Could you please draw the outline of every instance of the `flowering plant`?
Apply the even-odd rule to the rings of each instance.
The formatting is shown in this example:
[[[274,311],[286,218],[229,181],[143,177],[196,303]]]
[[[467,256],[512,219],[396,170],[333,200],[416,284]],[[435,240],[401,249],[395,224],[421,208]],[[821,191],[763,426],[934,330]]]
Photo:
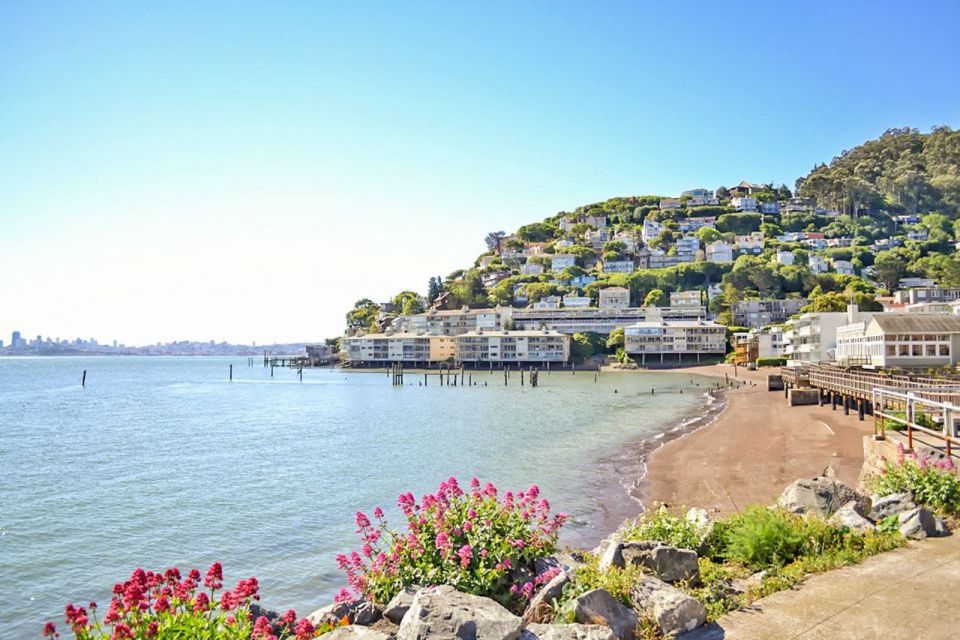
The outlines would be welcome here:
[[[565,514],[551,515],[549,501],[540,497],[537,485],[515,494],[507,490],[501,498],[496,487],[488,482],[483,488],[475,477],[468,492],[464,492],[454,477],[441,484],[437,493],[424,496],[418,503],[410,492],[398,497],[398,505],[406,520],[406,531],[389,528],[380,507],[374,510],[375,525],[362,511],[356,514],[357,531],[363,543],[360,552],[338,555],[337,561],[353,592],[375,602],[386,603],[407,585],[451,585],[464,592],[490,597],[508,606],[531,597],[534,590],[534,560],[555,552],[558,533],[566,518]],[[337,597],[338,601],[351,601],[355,594],[343,588]]]
[[[898,442],[896,464],[888,461],[882,474],[873,479],[871,487],[877,494],[882,495],[907,491],[912,491],[918,502],[950,515],[960,515],[960,484],[955,463],[949,458],[935,460],[929,456],[919,456],[914,452],[906,452],[902,444]]]
[[[239,581],[233,590],[223,590],[222,564],[215,562],[207,572],[201,587],[199,570],[192,568],[184,579],[177,568],[168,569],[162,573],[136,569],[128,580],[114,585],[113,594],[107,612],[100,621],[96,616],[97,606],[93,601],[86,607],[68,604],[65,609],[65,620],[77,640],[115,640],[153,638],[192,638],[210,640],[246,640],[250,638],[261,640],[303,640],[314,637],[316,631],[308,619],[298,620],[294,611],[290,610],[273,622],[261,615],[254,622],[250,605],[259,598],[259,585],[255,577]],[[47,622],[42,636],[60,638],[53,622]]]

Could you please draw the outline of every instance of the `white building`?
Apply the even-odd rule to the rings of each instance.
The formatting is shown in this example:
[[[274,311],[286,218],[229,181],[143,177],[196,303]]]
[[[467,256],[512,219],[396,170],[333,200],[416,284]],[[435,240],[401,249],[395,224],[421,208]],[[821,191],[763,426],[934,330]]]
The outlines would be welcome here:
[[[936,282],[934,279],[914,277],[908,277],[899,279],[899,289],[922,288],[936,288]]]
[[[662,198],[659,204],[659,208],[662,210],[682,208],[682,202],[680,198]]]
[[[599,309],[624,309],[629,307],[630,297],[629,289],[621,287],[607,287],[599,291]]]
[[[357,365],[381,365],[391,363],[401,363],[415,365],[425,365],[453,360],[456,356],[455,337],[420,333],[401,332],[395,333],[388,331],[383,333],[341,337],[341,347],[350,362]]]
[[[839,328],[846,325],[865,321],[884,312],[860,312],[855,305],[849,305],[847,312],[832,312],[806,313],[794,319],[788,320],[784,336],[786,343],[785,355],[788,366],[834,361],[836,357],[837,333]]]
[[[709,243],[706,247],[706,260],[710,262],[721,263],[726,263],[733,262],[733,245],[723,240],[719,240]]]
[[[526,275],[539,275],[543,273],[544,269],[542,264],[537,263],[533,263],[527,262],[520,267],[521,274]]]
[[[702,356],[722,356],[726,349],[726,327],[707,320],[683,321],[656,320],[637,323],[624,328],[625,351],[633,357],[638,358],[642,364],[647,364],[648,358],[662,363],[674,361],[679,362],[686,356],[695,355],[698,362]]]
[[[757,202],[755,198],[749,197],[735,197],[731,199],[731,205],[739,211],[752,212],[757,210]]]
[[[844,275],[854,275],[854,268],[852,263],[848,261],[842,260],[833,260],[833,267],[837,274]]]
[[[664,231],[664,226],[660,223],[654,220],[647,219],[643,221],[642,237],[643,243],[647,243],[660,235]]]
[[[632,273],[635,269],[635,264],[633,260],[618,260],[616,261],[604,261],[602,265],[603,271],[606,273],[623,273],[627,274]]]
[[[760,253],[763,249],[764,237],[762,232],[754,232],[747,235],[740,235],[736,236],[736,241],[735,245],[738,251],[756,254]]]
[[[840,327],[837,334],[837,360],[880,367],[934,367],[953,366],[960,362],[960,317],[943,314],[901,313],[882,313],[865,320]]]
[[[533,304],[533,308],[540,310],[559,309],[561,300],[560,296],[547,296]]]
[[[782,265],[793,265],[795,261],[795,254],[791,251],[778,251],[776,254],[776,262]]]
[[[684,236],[676,240],[677,255],[681,257],[685,261],[692,261],[695,257],[700,248],[700,243],[699,238],[692,236]]]
[[[587,296],[564,295],[562,301],[565,308],[584,308],[590,306],[591,298]]]
[[[576,258],[574,255],[566,254],[554,254],[551,258],[551,269],[554,271],[559,271],[576,265]]]
[[[702,294],[700,290],[692,290],[688,291],[680,291],[670,293],[670,307],[702,307]]]
[[[697,231],[702,228],[715,228],[716,221],[716,217],[691,217],[678,221],[678,229],[683,233],[692,233]]]
[[[457,336],[456,341],[457,360],[466,364],[477,365],[503,363],[522,363],[526,364],[549,363],[563,363],[567,361],[569,354],[570,337],[553,331],[476,331]]]
[[[830,270],[827,260],[823,256],[816,254],[810,254],[808,258],[808,265],[812,273],[817,274],[824,273]]]

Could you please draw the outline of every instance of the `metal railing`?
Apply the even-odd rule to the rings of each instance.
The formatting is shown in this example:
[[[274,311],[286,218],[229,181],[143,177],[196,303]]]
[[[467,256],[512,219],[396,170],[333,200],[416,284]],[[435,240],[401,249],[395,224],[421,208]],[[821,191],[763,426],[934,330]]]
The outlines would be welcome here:
[[[915,431],[929,435],[945,442],[946,456],[951,457],[953,446],[960,445],[957,421],[960,416],[960,406],[952,402],[938,401],[924,397],[915,392],[904,392],[897,390],[878,387],[873,390],[872,398],[875,434],[884,438],[888,420],[905,427],[909,451],[913,449],[913,435]],[[935,426],[938,419],[940,423],[939,428]],[[899,414],[901,406],[903,415]]]

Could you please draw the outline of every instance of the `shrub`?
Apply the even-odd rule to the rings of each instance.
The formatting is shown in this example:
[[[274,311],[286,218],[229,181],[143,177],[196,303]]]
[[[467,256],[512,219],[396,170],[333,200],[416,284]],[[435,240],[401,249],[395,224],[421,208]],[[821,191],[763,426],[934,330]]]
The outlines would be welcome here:
[[[705,532],[700,524],[691,519],[671,515],[665,506],[661,506],[651,513],[646,513],[638,519],[625,526],[621,531],[621,536],[624,541],[641,541],[645,540],[658,541],[674,547],[692,550],[696,550],[703,539]]]
[[[183,580],[179,569],[171,568],[162,573],[136,569],[127,581],[115,584],[108,610],[101,620],[96,617],[97,605],[92,601],[85,607],[68,604],[65,609],[65,620],[78,640],[93,640],[147,638],[202,638],[210,640],[246,640],[250,638],[264,640],[305,640],[330,630],[330,624],[317,629],[306,619],[297,620],[295,611],[290,610],[273,624],[263,615],[254,622],[250,610],[252,602],[259,599],[259,586],[256,578],[240,580],[232,591],[222,591],[222,565],[218,562],[210,566],[200,589],[200,572],[193,568]],[[43,630],[44,637],[60,637],[54,624],[48,621]]]
[[[756,361],[758,367],[778,367],[786,365],[786,359],[782,358],[768,357],[770,358],[758,358]]]
[[[505,492],[500,500],[497,489],[489,482],[483,489],[474,477],[469,494],[463,492],[454,477],[440,484],[438,493],[425,495],[418,504],[410,492],[399,496],[398,504],[406,520],[406,531],[390,529],[380,508],[374,510],[375,526],[363,512],[356,513],[357,532],[363,542],[360,553],[338,556],[337,561],[353,591],[374,602],[385,603],[406,586],[449,584],[464,592],[490,597],[509,607],[530,598],[535,586],[533,582],[514,578],[534,568],[534,561],[555,552],[558,533],[566,518],[566,514],[550,515],[549,501],[539,496],[539,489],[534,485],[525,492]],[[350,600],[354,595],[342,589],[337,600]]]
[[[743,513],[733,517],[727,524],[724,532],[722,556],[729,560],[742,564],[754,570],[758,570],[774,566],[782,566],[794,560],[800,553],[804,543],[803,531],[799,525],[799,519],[781,510],[771,510],[756,505],[747,508]]]
[[[905,452],[902,444],[898,444],[898,455],[896,463],[887,462],[883,473],[871,480],[871,489],[880,496],[907,491],[912,491],[916,500],[921,503],[945,514],[955,516],[960,514],[960,478],[957,477],[954,463],[949,459],[933,461],[928,457]]]
[[[598,557],[591,555],[586,558],[585,565],[578,568],[572,581],[565,585],[559,602],[553,603],[555,608],[555,622],[573,623],[574,619],[573,603],[578,596],[594,589],[604,589],[613,597],[629,608],[633,606],[632,594],[635,583],[642,574],[642,569],[636,565],[629,565],[624,568],[613,566],[600,570]]]

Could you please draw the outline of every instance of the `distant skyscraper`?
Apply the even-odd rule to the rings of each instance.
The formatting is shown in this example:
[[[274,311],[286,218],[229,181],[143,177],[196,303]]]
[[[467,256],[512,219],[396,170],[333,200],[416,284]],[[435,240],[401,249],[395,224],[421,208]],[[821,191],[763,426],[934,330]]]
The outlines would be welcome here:
[[[22,341],[21,335],[19,331],[13,331],[11,339],[11,348],[15,349],[21,347],[21,339]]]

